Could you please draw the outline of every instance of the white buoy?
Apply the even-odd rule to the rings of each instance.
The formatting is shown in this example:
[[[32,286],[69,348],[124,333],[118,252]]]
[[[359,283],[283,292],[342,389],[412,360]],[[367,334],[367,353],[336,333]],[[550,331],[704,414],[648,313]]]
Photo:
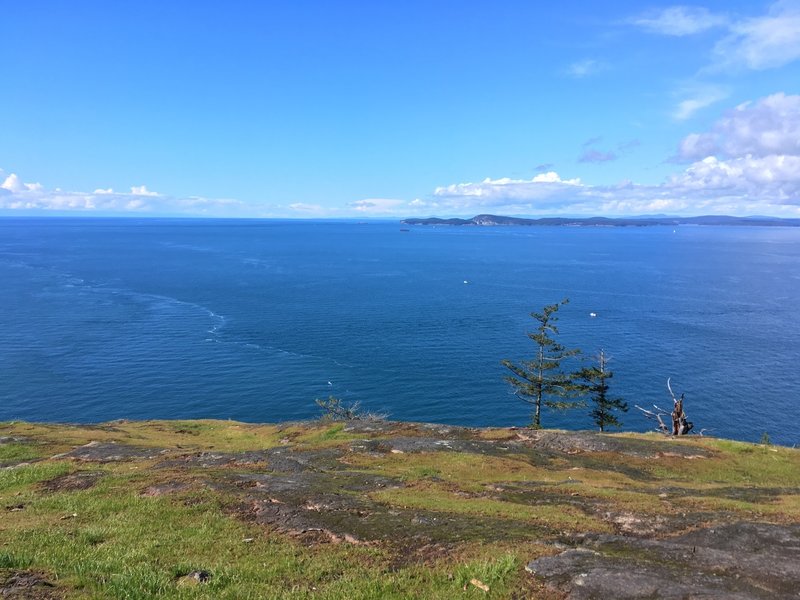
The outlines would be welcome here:
[[[594,312],[590,312],[589,316],[593,318],[598,316],[597,315],[595,312]]]

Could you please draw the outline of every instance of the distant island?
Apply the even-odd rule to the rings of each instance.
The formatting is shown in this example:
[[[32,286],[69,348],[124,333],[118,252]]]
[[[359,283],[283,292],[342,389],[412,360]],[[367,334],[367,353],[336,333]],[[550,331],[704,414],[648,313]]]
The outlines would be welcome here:
[[[771,226],[800,227],[800,218],[782,218],[761,216],[743,217],[716,215],[689,217],[672,217],[666,216],[613,218],[599,217],[577,218],[552,217],[548,218],[526,218],[481,214],[470,219],[454,218],[410,218],[402,220],[401,224],[412,225],[486,226],[548,226],[637,227],[691,225],[718,226],[722,225],[735,226]]]

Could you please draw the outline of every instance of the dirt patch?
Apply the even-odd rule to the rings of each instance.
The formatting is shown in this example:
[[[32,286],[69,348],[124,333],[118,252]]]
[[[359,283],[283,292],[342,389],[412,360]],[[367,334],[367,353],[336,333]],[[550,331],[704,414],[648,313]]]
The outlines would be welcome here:
[[[80,461],[104,463],[150,459],[156,458],[169,451],[165,449],[142,447],[111,442],[102,442],[92,441],[71,451],[53,458],[69,458]]]
[[[785,526],[751,523],[735,523],[711,528],[703,528],[677,537],[661,540],[605,535],[587,536],[582,546],[570,549],[556,556],[540,558],[528,564],[528,570],[563,592],[572,600],[595,598],[642,599],[666,598],[743,599],[761,599],[765,600],[797,598],[797,591],[800,587],[800,525]]]
[[[14,571],[4,574],[0,572],[0,598],[5,598],[17,600],[57,600],[64,597],[53,583],[49,581],[44,573],[33,571]]]
[[[49,492],[64,492],[84,490],[88,489],[94,486],[107,473],[100,471],[79,471],[79,472],[63,475],[41,483],[39,487],[42,491]]]

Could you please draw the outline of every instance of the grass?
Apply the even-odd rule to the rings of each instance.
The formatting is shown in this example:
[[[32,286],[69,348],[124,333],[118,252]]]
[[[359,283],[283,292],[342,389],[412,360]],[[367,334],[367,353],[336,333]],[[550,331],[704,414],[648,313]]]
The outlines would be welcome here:
[[[442,566],[435,572],[417,565],[390,572],[385,551],[346,545],[307,548],[290,539],[232,518],[226,508],[230,498],[203,489],[172,497],[142,497],[138,492],[151,476],[141,471],[131,472],[128,465],[117,465],[91,490],[48,494],[40,492],[35,484],[72,471],[72,466],[64,461],[21,467],[0,472],[3,492],[19,493],[26,508],[0,523],[0,569],[41,569],[54,575],[72,598],[330,598],[451,598],[466,575],[482,577],[500,590],[516,563],[507,558],[496,565],[493,561]],[[213,575],[207,584],[183,587],[179,578],[195,570],[206,570]],[[456,580],[449,578],[446,571],[458,571]]]
[[[0,465],[11,463],[17,463],[40,458],[42,455],[41,448],[32,444],[27,443],[9,442],[11,443],[0,444]]]
[[[792,449],[701,438],[680,441],[709,457],[688,459],[670,453],[650,458],[611,453],[489,454],[446,451],[407,453],[348,451],[351,440],[416,435],[439,435],[408,424],[370,434],[352,434],[343,423],[255,425],[226,421],[176,421],[119,422],[90,426],[0,423],[0,436],[24,437],[32,441],[0,444],[0,462],[39,461],[0,470],[0,583],[12,571],[28,569],[45,572],[67,599],[146,598],[282,599],[553,598],[523,570],[528,560],[556,551],[546,544],[566,533],[617,531],[612,515],[623,513],[647,519],[660,515],[701,512],[708,519],[800,523],[800,454]],[[401,537],[363,544],[312,540],[243,518],[241,489],[226,484],[232,473],[264,474],[264,464],[232,467],[162,466],[158,463],[204,450],[235,453],[279,447],[304,450],[325,449],[325,461],[314,464],[314,478],[342,470],[384,477],[393,483],[352,492],[390,512],[436,518],[462,530],[449,541],[429,544]],[[163,458],[99,464],[52,458],[92,440],[167,449]],[[87,489],[71,491],[41,484],[81,470],[104,473]],[[489,429],[468,434],[499,446],[517,435],[508,429]],[[141,493],[153,485],[181,482],[178,491],[153,496]],[[184,576],[200,569],[212,574],[208,583],[192,584]],[[654,437],[623,434],[618,437],[639,444]],[[488,594],[469,582],[475,579],[489,587]],[[485,535],[495,524],[500,529],[492,536]]]
[[[800,454],[792,449],[743,443],[724,440],[703,440],[701,445],[714,451],[715,455],[709,459],[682,460],[675,458],[662,461],[651,469],[651,474],[660,479],[693,484],[703,483],[718,485],[749,485],[771,487],[800,487]]]
[[[6,498],[9,492],[14,492],[26,486],[53,478],[67,473],[72,470],[70,465],[58,462],[51,463],[38,463],[8,468],[4,469],[0,469],[0,491],[3,495],[2,498]]]
[[[353,454],[347,458],[348,464],[386,475],[400,478],[405,481],[411,481],[433,477],[456,482],[464,489],[470,491],[479,491],[488,483],[504,481],[541,480],[549,477],[548,470],[531,465],[525,457],[499,457],[476,454],[438,451],[407,454],[389,454],[379,457],[362,454]]]
[[[169,448],[179,445],[187,449],[197,448],[212,449],[222,452],[238,452],[271,448],[280,444],[280,440],[290,428],[277,425],[259,425],[217,420],[198,420],[194,421],[119,421],[98,425],[61,425],[20,422],[0,423],[0,435],[18,435],[33,438],[43,447],[42,452],[53,455],[93,441],[104,442],[123,439],[127,443],[144,447]]]
[[[345,431],[346,423],[342,422],[334,422],[333,424],[324,421],[320,421],[314,424],[310,424],[304,428],[293,437],[293,441],[299,444],[316,448],[321,448],[338,445],[344,442],[362,439],[362,435],[349,433]]]
[[[421,509],[428,511],[460,515],[471,515],[526,522],[556,530],[580,531],[589,529],[597,531],[610,531],[606,525],[575,507],[561,504],[527,504],[480,497],[474,498],[464,497],[463,492],[454,492],[433,484],[427,484],[404,488],[394,489],[373,493],[372,498],[395,507]]]

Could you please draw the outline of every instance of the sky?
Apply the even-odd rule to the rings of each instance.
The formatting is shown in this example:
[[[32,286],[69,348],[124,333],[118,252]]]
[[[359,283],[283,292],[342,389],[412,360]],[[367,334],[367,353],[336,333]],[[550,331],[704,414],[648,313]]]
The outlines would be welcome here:
[[[0,2],[0,215],[276,217],[281,218],[398,218],[414,216],[471,216],[482,213],[525,216],[762,215],[800,218],[800,0],[665,2],[376,0],[372,1],[142,0],[135,2],[29,0]]]

